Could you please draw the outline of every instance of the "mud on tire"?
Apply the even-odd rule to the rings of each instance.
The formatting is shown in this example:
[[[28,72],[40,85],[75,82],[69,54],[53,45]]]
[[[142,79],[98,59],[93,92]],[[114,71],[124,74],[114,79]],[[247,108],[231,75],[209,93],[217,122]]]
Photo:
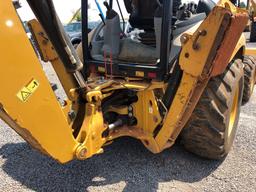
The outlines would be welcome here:
[[[223,74],[213,78],[209,82],[196,107],[190,119],[184,128],[181,134],[181,142],[187,150],[202,157],[210,159],[221,159],[227,155],[231,148],[233,141],[234,140],[238,122],[243,93],[243,66],[241,60],[238,59],[229,64],[229,65]],[[234,104],[236,108],[234,109]]]

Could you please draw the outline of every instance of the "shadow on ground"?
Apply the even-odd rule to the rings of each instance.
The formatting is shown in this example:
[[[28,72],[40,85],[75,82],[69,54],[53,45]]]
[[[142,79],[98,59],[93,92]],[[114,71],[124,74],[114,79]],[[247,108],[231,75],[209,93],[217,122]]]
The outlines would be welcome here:
[[[41,191],[87,191],[88,187],[109,185],[118,183],[122,181],[126,183],[124,191],[157,191],[159,182],[170,182],[175,180],[190,183],[199,181],[206,177],[219,166],[221,162],[205,160],[186,152],[181,146],[177,145],[157,155],[152,154],[146,150],[140,142],[129,138],[122,138],[106,148],[104,154],[92,158],[85,161],[74,161],[65,165],[61,165],[49,158],[44,156],[33,150],[26,143],[12,144],[6,144],[0,150],[0,154],[5,160],[2,169],[11,177],[32,190]]]

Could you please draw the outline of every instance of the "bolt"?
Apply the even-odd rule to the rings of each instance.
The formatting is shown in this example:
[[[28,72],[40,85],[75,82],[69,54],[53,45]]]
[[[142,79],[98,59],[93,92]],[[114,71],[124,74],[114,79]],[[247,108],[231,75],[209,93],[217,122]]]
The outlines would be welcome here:
[[[81,146],[79,146],[76,151],[76,156],[79,160],[83,160],[86,159],[87,149],[85,147]]]
[[[180,39],[180,41],[182,44],[186,44],[189,39],[186,35],[182,35]]]
[[[155,116],[153,116],[153,120],[156,124],[158,122],[158,118]]]
[[[96,137],[96,134],[97,133],[93,132],[91,137],[93,141]]]
[[[72,109],[69,113],[68,111],[68,115],[71,120],[75,119],[76,115],[76,114]]]

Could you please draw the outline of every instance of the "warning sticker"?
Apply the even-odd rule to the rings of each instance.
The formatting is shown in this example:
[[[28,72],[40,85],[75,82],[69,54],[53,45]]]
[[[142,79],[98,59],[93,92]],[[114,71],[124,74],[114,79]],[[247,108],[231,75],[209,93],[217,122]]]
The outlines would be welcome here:
[[[28,85],[24,87],[17,93],[17,97],[23,102],[26,102],[30,97],[37,89],[39,86],[39,82],[36,80],[32,80]]]
[[[145,76],[144,72],[140,71],[136,71],[135,74],[136,76],[140,77],[144,77]]]

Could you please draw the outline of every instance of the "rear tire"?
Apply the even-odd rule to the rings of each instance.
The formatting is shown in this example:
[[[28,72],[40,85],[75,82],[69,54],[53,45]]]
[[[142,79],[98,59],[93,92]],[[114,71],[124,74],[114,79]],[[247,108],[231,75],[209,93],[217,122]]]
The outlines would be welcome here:
[[[234,60],[227,68],[223,74],[212,78],[209,82],[200,99],[190,119],[184,128],[181,134],[181,142],[187,150],[202,157],[210,159],[221,159],[225,157],[230,150],[234,140],[238,123],[243,93],[243,66],[241,60]]]
[[[251,27],[250,38],[250,42],[256,42],[256,22],[252,22]]]
[[[256,77],[256,66],[255,59],[251,56],[245,56],[243,61],[244,67],[244,88],[243,99],[242,103],[245,104],[250,100],[251,96],[253,93]]]

